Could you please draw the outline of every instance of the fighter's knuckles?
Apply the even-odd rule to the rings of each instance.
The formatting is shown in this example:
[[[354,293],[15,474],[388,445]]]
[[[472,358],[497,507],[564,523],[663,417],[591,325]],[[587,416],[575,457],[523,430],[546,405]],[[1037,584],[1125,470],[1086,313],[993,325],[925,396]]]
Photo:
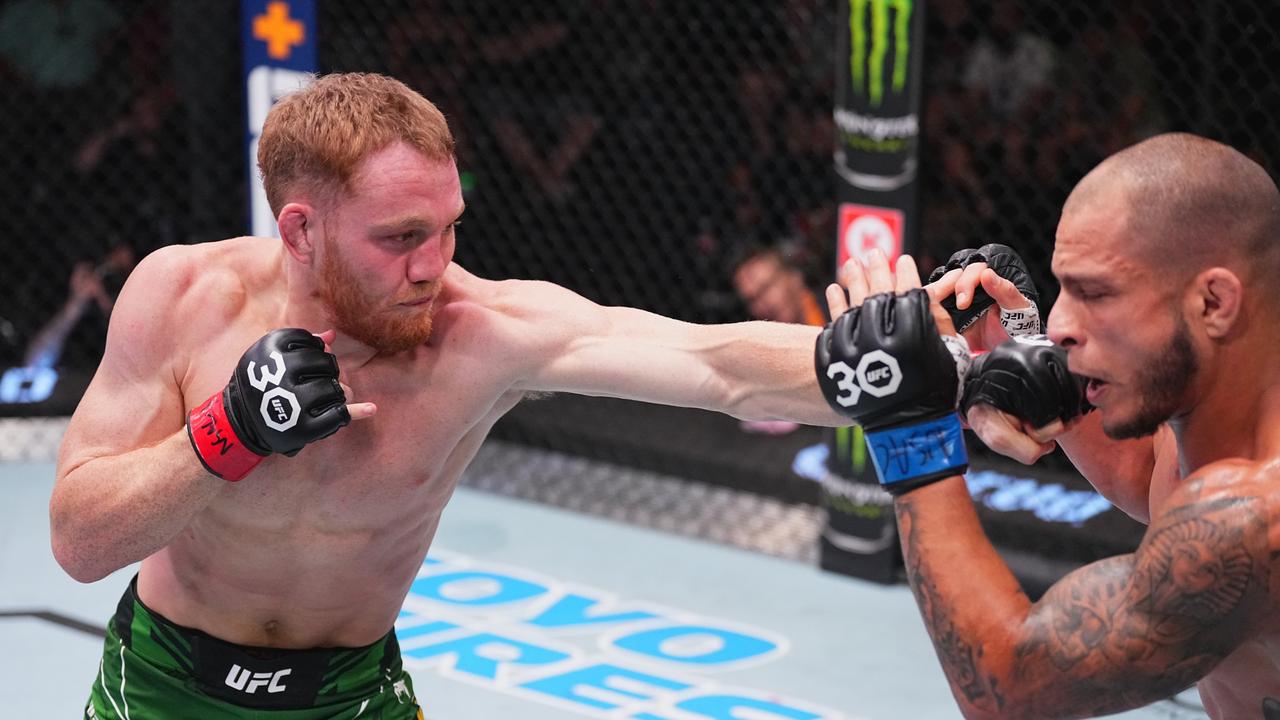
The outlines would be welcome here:
[[[1039,443],[1047,443],[1053,440],[1062,434],[1065,429],[1065,424],[1060,420],[1054,420],[1046,425],[1036,428],[1024,427],[1023,429],[1027,436]]]
[[[1025,464],[1032,464],[1048,451],[1043,445],[1024,435],[1018,433],[1000,437],[995,443],[988,443],[989,447],[1000,454]]]

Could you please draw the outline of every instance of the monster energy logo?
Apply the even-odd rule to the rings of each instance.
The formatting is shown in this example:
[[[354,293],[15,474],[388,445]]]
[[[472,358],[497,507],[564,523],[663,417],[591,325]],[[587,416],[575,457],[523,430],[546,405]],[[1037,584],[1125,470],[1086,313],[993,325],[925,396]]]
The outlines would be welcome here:
[[[894,53],[892,77],[892,89],[894,93],[902,93],[906,85],[910,46],[910,25],[914,0],[850,0],[850,49],[851,79],[857,93],[866,94],[873,107],[880,107],[884,96],[884,66],[889,44],[890,10],[896,11],[893,20]],[[864,18],[870,13],[870,34]]]
[[[867,447],[862,427],[856,425],[848,427],[841,427],[836,429],[836,463],[848,463],[855,476],[860,476],[866,468],[867,454]]]
[[[828,506],[848,514],[866,517],[883,517],[883,508],[892,506],[893,502],[892,497],[877,483],[869,483],[847,479],[833,473],[828,473],[821,481]]]

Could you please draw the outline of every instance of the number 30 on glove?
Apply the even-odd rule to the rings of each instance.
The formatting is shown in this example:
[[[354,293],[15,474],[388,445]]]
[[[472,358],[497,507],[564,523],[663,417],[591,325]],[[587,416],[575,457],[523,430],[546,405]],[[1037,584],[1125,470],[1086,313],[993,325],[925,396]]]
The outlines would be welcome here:
[[[968,465],[961,424],[956,409],[959,381],[955,355],[968,356],[963,339],[953,336],[944,342],[930,313],[928,294],[918,287],[898,296],[888,293],[874,294],[827,325],[817,339],[815,362],[820,387],[831,408],[863,426],[882,487],[894,495],[964,472]]]
[[[232,482],[242,479],[267,456],[274,453],[294,456],[308,443],[327,437],[351,421],[341,386],[336,358],[325,351],[323,340],[304,329],[286,328],[267,333],[244,353],[226,387],[189,412],[187,428],[189,440],[202,465],[213,475]]]

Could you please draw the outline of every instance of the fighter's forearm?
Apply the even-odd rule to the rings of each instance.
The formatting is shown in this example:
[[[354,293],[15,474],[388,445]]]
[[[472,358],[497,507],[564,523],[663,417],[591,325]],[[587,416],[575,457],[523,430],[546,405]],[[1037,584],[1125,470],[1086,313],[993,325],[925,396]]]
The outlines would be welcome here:
[[[750,328],[745,336],[738,329],[732,339],[711,348],[710,359],[716,375],[723,378],[726,395],[718,409],[743,419],[785,419],[816,426],[847,426],[853,422],[834,412],[823,398],[814,375],[813,347],[820,329],[810,326],[760,321],[721,328]]]
[[[1225,654],[1200,647],[1191,652],[1180,644],[1195,645],[1194,633],[1210,622],[1166,612],[1168,631],[1156,632],[1144,611],[1134,612],[1132,594],[1152,590],[1134,579],[1158,575],[1137,564],[1168,567],[1169,557],[1148,552],[1145,562],[1130,555],[1114,557],[1076,570],[1056,584],[1033,606],[984,533],[962,480],[953,478],[903,494],[895,503],[908,578],[956,701],[966,718],[1087,718],[1132,709],[1178,692],[1206,672]],[[1139,598],[1140,610],[1153,604]],[[1239,578],[1229,578],[1220,584],[1239,583]]]
[[[896,499],[895,504],[908,579],[957,703],[966,717],[1023,717],[1009,703],[1016,702],[1008,682],[1013,657],[1011,639],[1027,616],[1030,604],[1019,584],[984,534],[962,478],[955,477],[911,491]]]
[[[82,582],[93,582],[120,568],[145,558],[168,544],[228,483],[207,473],[194,455],[184,429],[155,445],[112,456],[96,457],[69,468],[59,468],[60,477],[49,506],[54,557],[71,576]]]

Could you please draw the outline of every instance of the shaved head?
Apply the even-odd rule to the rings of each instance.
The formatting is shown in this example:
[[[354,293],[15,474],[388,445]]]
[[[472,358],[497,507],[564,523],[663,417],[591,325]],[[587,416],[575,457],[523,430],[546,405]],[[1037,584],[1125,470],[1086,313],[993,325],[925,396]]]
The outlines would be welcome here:
[[[1183,277],[1213,265],[1229,267],[1245,276],[1261,273],[1261,277],[1275,277],[1280,271],[1280,192],[1265,170],[1240,152],[1217,142],[1189,134],[1173,133],[1160,135],[1125,149],[1102,162],[1079,183],[1064,206],[1063,216],[1084,210],[1106,195],[1124,201],[1128,231],[1142,260]]]
[[[1103,161],[1081,181],[1066,202],[1056,238],[1052,268],[1063,289],[1049,316],[1048,335],[1067,349],[1071,371],[1089,378],[1090,397],[1100,411],[1103,431],[1114,439],[1146,436],[1169,420],[1194,414],[1199,406],[1219,409],[1243,397],[1240,383],[1258,380],[1252,373],[1266,372],[1273,383],[1278,367],[1272,351],[1280,337],[1280,328],[1273,320],[1280,303],[1271,287],[1280,268],[1280,191],[1260,165],[1221,143],[1186,134],[1165,134],[1127,148]]]

